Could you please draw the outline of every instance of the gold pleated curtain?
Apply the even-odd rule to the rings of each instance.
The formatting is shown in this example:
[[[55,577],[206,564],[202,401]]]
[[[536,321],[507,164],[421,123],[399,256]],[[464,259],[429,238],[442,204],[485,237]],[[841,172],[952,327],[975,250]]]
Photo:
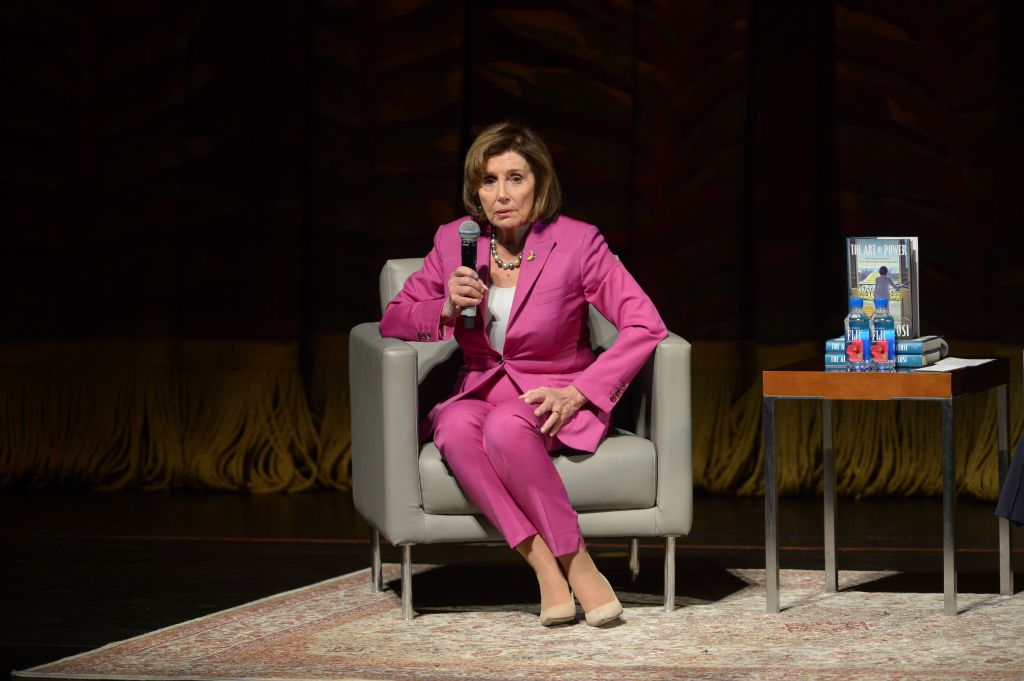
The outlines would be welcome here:
[[[72,485],[104,490],[139,488],[154,490],[182,487],[259,492],[300,491],[317,485],[346,490],[350,484],[346,336],[322,336],[314,344],[318,375],[306,385],[299,374],[297,344],[241,341],[183,341],[60,343],[0,349],[0,486],[17,483],[29,486]]]
[[[191,487],[258,492],[298,491],[317,486],[349,490],[350,427],[346,335],[325,335],[314,340],[312,376],[306,385],[299,372],[295,344],[230,341],[58,344],[5,348],[0,356],[0,486],[16,483],[33,487],[73,484],[103,490]],[[778,346],[707,342],[693,345],[693,476],[697,488],[724,494],[755,495],[763,491],[760,370],[811,356],[818,344]],[[839,402],[833,412],[839,494],[846,496],[937,495],[942,489],[939,405],[916,402]],[[992,501],[998,493],[994,394],[986,393],[957,399],[955,431],[959,492]],[[779,488],[782,494],[817,493],[821,488],[821,419],[819,402],[803,400],[778,403]],[[1024,431],[1021,407],[1021,347],[954,343],[959,354],[1011,356],[1011,443]]]

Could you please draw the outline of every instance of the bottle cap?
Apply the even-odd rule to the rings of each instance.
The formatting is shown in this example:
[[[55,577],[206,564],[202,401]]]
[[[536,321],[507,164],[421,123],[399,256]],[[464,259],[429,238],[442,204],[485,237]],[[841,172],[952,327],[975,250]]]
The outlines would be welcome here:
[[[864,300],[859,297],[851,296],[849,299],[849,306],[852,308],[863,308]]]
[[[874,305],[876,309],[879,308],[883,308],[888,309],[889,305],[889,300],[886,298],[876,298],[874,301]]]

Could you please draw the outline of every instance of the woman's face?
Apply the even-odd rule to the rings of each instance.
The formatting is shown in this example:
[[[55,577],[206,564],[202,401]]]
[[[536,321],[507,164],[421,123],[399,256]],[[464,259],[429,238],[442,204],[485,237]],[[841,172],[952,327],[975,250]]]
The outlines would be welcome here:
[[[509,151],[487,159],[484,176],[478,191],[480,203],[489,222],[503,232],[515,230],[527,223],[533,210],[535,178],[526,160],[518,152]]]

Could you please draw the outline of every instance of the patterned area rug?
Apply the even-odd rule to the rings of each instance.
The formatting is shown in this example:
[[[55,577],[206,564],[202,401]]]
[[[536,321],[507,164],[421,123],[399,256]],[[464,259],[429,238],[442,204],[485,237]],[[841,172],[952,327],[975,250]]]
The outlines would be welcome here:
[[[370,594],[368,572],[362,571],[272,597],[16,674],[31,678],[172,679],[272,679],[449,681],[455,679],[517,680],[676,679],[1024,679],[1024,595],[960,594],[958,616],[942,615],[942,593],[901,593],[898,573],[846,572],[840,574],[841,593],[823,594],[821,571],[783,571],[781,615],[766,615],[763,570],[723,570],[710,598],[680,597],[677,611],[664,613],[657,594],[618,590],[626,608],[623,623],[598,630],[581,623],[547,630],[537,623],[537,605],[473,604],[442,592],[458,592],[459,575],[439,577],[446,569],[418,565],[415,583],[420,614],[412,623],[401,620],[399,600],[393,591]],[[397,566],[388,565],[384,576],[397,580]]]

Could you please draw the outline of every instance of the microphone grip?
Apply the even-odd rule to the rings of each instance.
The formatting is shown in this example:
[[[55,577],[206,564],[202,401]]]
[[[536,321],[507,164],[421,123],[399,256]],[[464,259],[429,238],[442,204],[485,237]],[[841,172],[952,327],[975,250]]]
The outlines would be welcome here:
[[[461,241],[462,249],[462,265],[474,270],[476,269],[476,263],[477,247],[476,240],[469,241],[465,239]],[[474,329],[477,313],[476,307],[469,307],[461,309],[461,314],[463,322],[463,327],[467,329]]]

